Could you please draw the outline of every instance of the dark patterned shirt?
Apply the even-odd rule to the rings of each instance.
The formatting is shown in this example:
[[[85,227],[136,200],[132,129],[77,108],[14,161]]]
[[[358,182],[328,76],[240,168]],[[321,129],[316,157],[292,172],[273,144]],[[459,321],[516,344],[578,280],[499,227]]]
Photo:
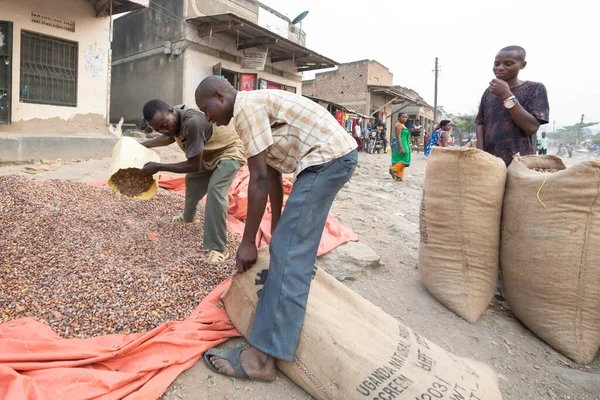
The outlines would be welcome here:
[[[476,125],[483,125],[485,129],[485,142],[484,151],[503,159],[507,166],[510,164],[515,154],[528,155],[537,153],[536,135],[527,135],[512,119],[508,109],[504,107],[503,100],[493,95],[487,88],[482,97],[476,121]],[[511,92],[518,100],[522,107],[538,119],[541,124],[547,124],[549,120],[549,105],[545,85],[536,82],[524,81],[521,85],[511,88]]]

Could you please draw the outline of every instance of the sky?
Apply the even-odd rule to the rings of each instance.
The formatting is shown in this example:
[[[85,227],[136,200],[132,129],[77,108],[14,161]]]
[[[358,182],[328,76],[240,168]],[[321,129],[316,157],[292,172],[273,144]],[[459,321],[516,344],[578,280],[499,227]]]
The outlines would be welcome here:
[[[422,0],[414,3],[397,0],[346,0],[342,2],[322,0],[259,0],[292,19],[303,11],[310,10],[303,24],[303,29],[307,34],[306,47],[341,63],[365,59],[374,59],[388,67],[394,75],[394,83],[416,90],[432,106],[434,98],[434,59],[438,56],[440,65],[438,104],[448,112],[455,114],[475,112],[482,94],[494,77],[492,69],[495,54],[504,46],[519,45],[526,49],[528,65],[520,74],[520,79],[542,82],[548,89],[551,121],[545,130],[552,131],[554,120],[556,128],[577,123],[584,113],[586,122],[600,122],[600,23],[600,2],[592,0],[573,0],[551,4],[547,1],[529,0],[512,1],[454,0]],[[309,79],[314,75],[306,72],[304,79]]]

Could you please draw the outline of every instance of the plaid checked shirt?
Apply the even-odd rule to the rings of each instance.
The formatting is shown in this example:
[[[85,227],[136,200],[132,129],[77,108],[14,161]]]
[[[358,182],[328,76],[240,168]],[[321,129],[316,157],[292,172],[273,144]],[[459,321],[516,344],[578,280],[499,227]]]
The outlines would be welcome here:
[[[244,145],[246,156],[250,158],[266,150],[268,165],[283,173],[294,173],[294,178],[307,167],[323,164],[344,156],[357,148],[357,142],[340,125],[326,109],[314,102],[302,96],[281,90],[257,90],[259,91],[238,92],[234,107],[234,125]]]

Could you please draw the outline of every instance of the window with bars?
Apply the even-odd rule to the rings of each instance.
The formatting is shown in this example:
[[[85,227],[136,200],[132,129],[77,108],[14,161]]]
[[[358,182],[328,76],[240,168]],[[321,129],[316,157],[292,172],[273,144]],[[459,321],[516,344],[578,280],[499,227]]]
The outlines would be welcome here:
[[[20,100],[24,102],[64,106],[77,106],[77,89],[78,43],[26,31],[22,31],[21,40]]]

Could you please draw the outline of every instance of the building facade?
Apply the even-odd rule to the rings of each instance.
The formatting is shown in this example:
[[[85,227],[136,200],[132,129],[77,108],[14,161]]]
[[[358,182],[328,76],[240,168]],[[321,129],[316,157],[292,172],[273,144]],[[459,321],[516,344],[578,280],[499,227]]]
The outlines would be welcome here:
[[[303,82],[303,94],[337,103],[358,113],[385,121],[390,134],[397,118],[398,112],[406,112],[411,119],[409,123],[410,127],[418,119],[425,128],[433,127],[433,108],[426,103],[415,91],[398,86],[393,86],[393,75],[387,67],[374,60],[362,60],[353,62],[341,64],[337,70],[329,71],[316,74],[314,80],[307,80]]]
[[[237,90],[280,89],[302,94],[302,71],[335,67],[335,62],[305,48],[306,35],[285,16],[255,0],[153,0],[149,9],[135,12],[115,20],[113,51],[111,99],[111,120],[116,122],[122,117],[129,123],[137,123],[142,117],[141,112],[144,102],[157,97],[172,105],[185,104],[189,107],[195,107],[194,93],[197,86],[205,77],[212,75],[224,76]]]
[[[114,0],[111,7],[110,2],[99,0],[18,0],[20,1],[0,1],[0,133],[13,134],[32,134],[53,135],[65,133],[89,134],[94,133],[107,133],[110,82],[110,36],[111,22],[110,13],[129,11],[148,6],[148,0]]]

